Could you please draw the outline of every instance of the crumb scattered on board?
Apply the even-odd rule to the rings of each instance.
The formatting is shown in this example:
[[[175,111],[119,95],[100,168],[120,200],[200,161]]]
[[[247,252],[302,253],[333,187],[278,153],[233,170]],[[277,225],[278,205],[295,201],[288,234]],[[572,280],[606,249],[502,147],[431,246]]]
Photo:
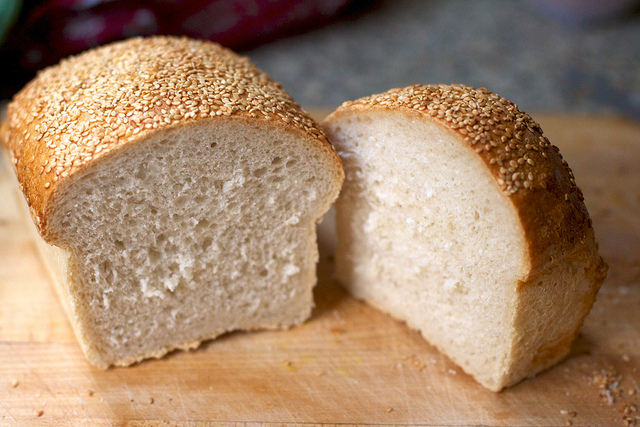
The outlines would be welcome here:
[[[632,385],[625,394],[621,385],[623,377],[612,369],[602,369],[592,373],[592,381],[598,388],[600,398],[609,405],[618,404],[618,412],[622,414],[622,420],[625,426],[636,426],[640,421],[640,416],[638,413],[638,405],[634,403],[625,402],[625,397],[635,396],[637,392],[636,388]]]
[[[603,369],[599,372],[595,372],[592,378],[592,382],[597,385],[601,399],[605,400],[610,405],[616,402],[616,398],[620,397],[622,393],[622,389],[620,387],[621,376],[611,370]]]
[[[425,369],[426,365],[426,364],[415,356],[415,354],[412,354],[404,358],[404,362],[405,361],[411,366],[415,368],[419,371],[423,371]]]
[[[565,420],[565,425],[569,426],[573,425],[573,421],[571,419],[576,417],[577,416],[577,412],[575,411],[570,411],[565,409],[561,409],[563,410],[560,410],[560,414],[565,416],[569,417],[569,418]]]

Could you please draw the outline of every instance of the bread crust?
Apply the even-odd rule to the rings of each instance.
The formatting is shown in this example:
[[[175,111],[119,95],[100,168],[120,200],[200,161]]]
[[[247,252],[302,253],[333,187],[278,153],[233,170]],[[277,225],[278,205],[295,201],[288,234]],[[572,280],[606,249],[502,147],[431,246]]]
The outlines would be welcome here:
[[[224,120],[235,119],[268,121],[277,126],[296,131],[327,154],[334,166],[338,186],[344,178],[340,159],[320,128],[306,112],[275,82],[244,58],[214,43],[183,38],[161,37],[136,38],[90,50],[44,70],[17,94],[9,105],[6,123],[0,133],[11,154],[11,159],[34,221],[41,236],[50,243],[54,238],[48,223],[56,195],[73,176],[98,164],[100,160],[130,144],[145,140],[146,135],[159,130],[177,127],[200,120]]]
[[[519,110],[515,104],[483,88],[477,89],[462,85],[416,85],[346,102],[322,122],[327,123],[339,116],[366,110],[388,110],[401,111],[419,118],[435,121],[459,135],[461,140],[483,161],[494,178],[496,184],[513,205],[519,216],[525,234],[530,264],[529,275],[519,286],[526,286],[553,264],[566,256],[581,257],[584,264],[589,266],[590,276],[600,286],[606,275],[607,265],[597,253],[598,246],[595,239],[591,220],[585,205],[582,191],[577,187],[573,173],[557,148],[544,136],[541,128],[529,115]]]

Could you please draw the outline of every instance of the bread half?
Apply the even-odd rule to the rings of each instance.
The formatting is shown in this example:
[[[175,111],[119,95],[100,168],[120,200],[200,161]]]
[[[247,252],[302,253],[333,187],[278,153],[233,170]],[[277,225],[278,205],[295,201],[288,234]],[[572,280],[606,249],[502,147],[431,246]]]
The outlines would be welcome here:
[[[176,349],[194,348],[205,340],[235,329],[285,328],[302,322],[310,315],[317,257],[315,224],[336,198],[344,176],[338,155],[316,124],[276,83],[245,59],[213,43],[168,37],[134,39],[91,50],[42,72],[18,94],[8,108],[8,117],[3,133],[35,225],[46,243],[42,247],[80,342],[90,362],[104,368],[113,365],[123,366]]]
[[[549,367],[566,356],[606,274],[606,266],[598,253],[591,222],[570,168],[531,117],[518,110],[514,104],[486,90],[460,86],[423,86],[417,85],[345,103],[322,123],[341,157],[346,171],[346,181],[336,205],[338,240],[336,263],[338,277],[351,293],[416,328],[431,342],[484,386],[496,392]]]

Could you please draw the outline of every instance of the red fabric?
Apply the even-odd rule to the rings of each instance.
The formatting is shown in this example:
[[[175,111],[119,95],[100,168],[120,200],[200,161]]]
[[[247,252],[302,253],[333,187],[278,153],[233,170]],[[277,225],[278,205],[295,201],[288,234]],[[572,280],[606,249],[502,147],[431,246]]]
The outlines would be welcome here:
[[[12,70],[15,78],[29,76],[39,69],[57,62],[62,58],[102,44],[133,36],[154,34],[181,35],[212,40],[236,50],[255,46],[285,35],[293,31],[300,31],[324,24],[340,13],[353,0],[144,0],[135,2],[124,0],[48,0],[41,2],[26,2],[22,12],[0,52],[0,62],[18,67]],[[7,96],[7,90],[3,90],[2,96]]]

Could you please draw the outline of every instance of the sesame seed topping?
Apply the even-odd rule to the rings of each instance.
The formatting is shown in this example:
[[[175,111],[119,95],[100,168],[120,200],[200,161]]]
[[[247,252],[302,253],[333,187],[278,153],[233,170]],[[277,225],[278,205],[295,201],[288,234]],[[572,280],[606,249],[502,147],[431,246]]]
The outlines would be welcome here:
[[[482,158],[497,176],[497,182],[507,195],[512,195],[521,189],[534,190],[538,188],[546,189],[548,185],[546,181],[551,176],[539,171],[552,155],[561,157],[556,146],[551,145],[539,126],[530,116],[518,109],[516,105],[483,88],[477,89],[462,85],[414,85],[344,103],[341,108],[353,107],[358,108],[367,107],[389,109],[408,109],[440,121],[461,135],[463,140]],[[573,179],[570,183],[572,193],[577,188]],[[572,178],[572,173],[564,161],[563,166]]]
[[[232,116],[277,122],[299,129],[316,140],[328,150],[334,151],[318,126],[282,88],[248,60],[214,43],[175,37],[133,38],[101,47],[61,61],[58,65],[45,69],[18,94],[8,108],[7,121],[7,141],[16,161],[19,182],[34,181],[25,186],[27,200],[38,216],[43,214],[45,201],[37,196],[37,188],[55,188],[57,181],[71,175],[92,161],[129,142],[157,129],[186,123],[190,121]]]

